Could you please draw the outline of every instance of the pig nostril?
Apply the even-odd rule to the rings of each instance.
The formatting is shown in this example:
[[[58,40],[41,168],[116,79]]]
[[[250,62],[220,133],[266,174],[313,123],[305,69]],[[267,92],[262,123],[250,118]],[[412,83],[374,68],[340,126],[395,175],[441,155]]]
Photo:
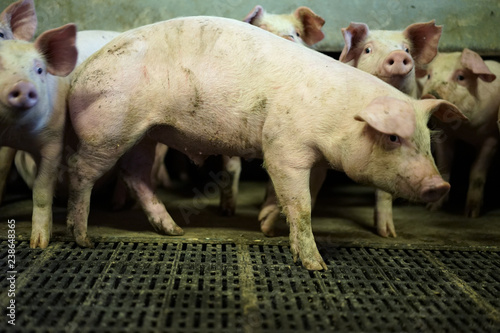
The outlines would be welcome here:
[[[388,63],[390,64],[388,65],[393,65],[394,64],[394,60],[392,59],[390,59]]]
[[[18,96],[20,95],[19,91],[15,91],[11,92],[10,96],[14,98],[20,97]]]
[[[29,91],[28,97],[31,99],[35,99],[37,98],[37,94],[35,92],[31,91],[30,93]]]

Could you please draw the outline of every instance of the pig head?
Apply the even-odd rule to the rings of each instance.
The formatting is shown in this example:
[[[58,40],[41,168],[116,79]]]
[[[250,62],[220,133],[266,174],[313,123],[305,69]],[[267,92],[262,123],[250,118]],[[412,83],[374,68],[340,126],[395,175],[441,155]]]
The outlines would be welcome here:
[[[325,22],[323,18],[315,14],[312,10],[307,7],[299,7],[291,14],[271,14],[266,12],[262,6],[258,5],[244,18],[243,21],[259,27],[283,38],[305,45],[311,46],[317,43],[323,39],[324,35],[321,29]]]
[[[441,35],[442,27],[435,25],[434,20],[426,23],[416,23],[409,26],[403,31],[376,30],[370,31],[367,25],[363,23],[352,23],[346,28],[342,28],[345,44],[341,54],[339,60],[374,75],[395,87],[399,90],[413,97],[418,97],[418,91],[416,79],[416,67],[422,66],[430,62],[437,53],[439,40]]]

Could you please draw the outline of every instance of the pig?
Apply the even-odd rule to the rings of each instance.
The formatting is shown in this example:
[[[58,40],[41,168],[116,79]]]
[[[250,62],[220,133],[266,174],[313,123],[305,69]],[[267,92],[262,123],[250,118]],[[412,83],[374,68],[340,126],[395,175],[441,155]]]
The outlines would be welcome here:
[[[430,152],[430,137],[427,120],[431,114],[442,119],[465,118],[455,106],[443,100],[415,100],[373,76],[314,51],[278,37],[246,23],[230,19],[200,16],[174,19],[136,28],[120,35],[83,63],[74,73],[68,97],[70,119],[80,143],[77,151],[69,159],[70,192],[67,221],[78,245],[92,247],[87,231],[90,196],[95,180],[117,163],[129,187],[134,193],[152,225],[157,231],[170,235],[180,235],[184,232],[173,220],[152,189],[150,177],[156,142],[161,142],[184,153],[196,163],[202,163],[210,154],[263,159],[290,227],[290,243],[294,261],[300,258],[303,266],[311,271],[327,268],[317,248],[311,228],[311,197],[309,189],[309,173],[315,165],[325,165],[344,171],[355,181],[376,186],[394,195],[426,202],[436,201],[448,192],[450,186],[439,175]]]
[[[77,60],[76,39],[76,25],[68,24],[59,28],[45,31],[33,43],[17,40],[5,40],[0,43],[0,62],[2,69],[0,81],[0,145],[26,151],[32,154],[39,165],[39,170],[33,185],[33,201],[32,232],[30,242],[31,247],[46,247],[49,241],[52,223],[52,200],[62,149],[62,139],[65,122],[65,95],[57,92],[68,88],[69,81],[65,78],[74,68]]]
[[[470,145],[476,149],[477,153],[470,172],[465,211],[465,215],[472,218],[480,216],[484,189],[488,169],[495,154],[498,144],[499,134],[496,122],[500,108],[500,82],[497,78],[500,74],[500,63],[493,61],[484,61],[478,53],[466,48],[461,52],[439,53],[427,68],[428,76],[423,88],[423,93],[437,98],[444,99],[453,103],[469,118],[470,122],[461,122],[438,125],[444,133],[436,143],[436,162],[445,179],[449,180],[454,153],[454,142],[458,139]],[[438,210],[447,198],[443,196],[442,200],[428,205],[431,210]]]
[[[0,40],[10,40],[14,39],[25,40],[27,41],[32,39],[35,33],[37,24],[37,19],[33,0],[20,0],[8,6],[0,15]],[[8,147],[0,147],[0,204],[2,203],[4,190],[6,185],[6,181],[15,155],[15,149]]]
[[[261,5],[256,5],[252,10],[244,19],[243,21],[264,29],[276,35],[297,43],[304,45],[312,46],[320,41],[324,38],[324,34],[321,29],[325,22],[323,18],[315,14],[310,8],[302,6],[298,8],[291,14],[268,14]]]
[[[438,45],[442,30],[442,26],[436,26],[434,20],[428,22],[411,24],[402,31],[394,31],[380,30],[370,31],[367,25],[363,23],[352,23],[346,28],[341,29],[344,38],[345,44],[339,60],[349,64],[376,76],[405,93],[416,98],[420,97],[420,92],[416,74],[417,70],[422,71],[421,67],[429,63],[434,58],[438,51]],[[378,234],[383,237],[391,236],[396,237],[396,233],[393,220],[392,209],[392,197],[389,193],[376,189],[376,204],[374,218]]]

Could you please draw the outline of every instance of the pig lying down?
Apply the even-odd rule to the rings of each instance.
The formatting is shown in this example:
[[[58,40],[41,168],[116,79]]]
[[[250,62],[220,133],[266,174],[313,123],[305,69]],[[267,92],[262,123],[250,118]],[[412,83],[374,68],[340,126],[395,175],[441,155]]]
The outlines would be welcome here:
[[[326,165],[345,172],[355,181],[376,186],[397,196],[428,202],[436,201],[448,192],[450,185],[440,177],[430,153],[430,135],[426,123],[432,113],[439,118],[466,118],[451,104],[441,100],[415,100],[371,75],[242,22],[214,17],[190,17],[161,22],[131,30],[117,37],[75,70],[68,98],[71,120],[81,144],[78,150],[70,159],[70,196],[68,206],[68,226],[72,228],[77,243],[83,246],[92,246],[87,234],[90,194],[95,181],[118,161],[126,182],[137,198],[153,227],[160,232],[170,235],[179,235],[184,232],[172,219],[159,199],[153,194],[150,175],[157,140],[184,153],[199,164],[208,156],[217,154],[263,159],[290,227],[291,251],[296,261],[299,256],[305,268],[313,270],[326,269],[326,265],[318,252],[311,229],[311,197],[309,187],[310,169],[318,165]]]

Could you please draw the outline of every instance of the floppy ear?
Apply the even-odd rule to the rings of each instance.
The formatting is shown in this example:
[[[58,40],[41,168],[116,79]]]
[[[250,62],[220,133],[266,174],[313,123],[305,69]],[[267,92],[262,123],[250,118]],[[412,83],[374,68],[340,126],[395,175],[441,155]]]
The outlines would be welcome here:
[[[442,26],[436,26],[434,20],[424,23],[416,23],[409,26],[403,31],[403,35],[411,42],[412,46],[410,52],[415,61],[420,64],[427,64],[434,59],[438,51],[438,46],[442,31]]]
[[[461,64],[466,68],[476,75],[481,79],[486,82],[491,82],[496,79],[496,75],[491,72],[479,54],[469,49],[465,48],[462,53],[461,58]]]
[[[308,45],[310,46],[320,41],[324,38],[324,34],[321,29],[325,22],[323,18],[315,14],[310,8],[302,6],[296,9],[294,15],[302,24],[304,28],[304,36],[301,36],[302,40]]]
[[[45,58],[47,62],[47,71],[51,74],[59,76],[68,76],[74,68],[76,64],[78,54],[75,43],[76,41],[76,25],[72,24],[68,24],[58,28],[49,30],[41,34],[35,41],[35,47]]]
[[[369,29],[367,25],[363,23],[359,23],[351,22],[349,26],[341,29],[344,39],[345,45],[339,58],[339,61],[346,63],[357,57],[356,50],[360,42],[361,42],[367,37],[369,33]]]
[[[265,12],[262,6],[258,5],[251,10],[243,20],[243,22],[249,23],[253,25],[255,25],[254,22],[260,20],[263,16]]]
[[[9,27],[13,34],[13,38],[28,41],[32,39],[35,33],[37,25],[37,19],[33,0],[20,0],[8,6],[0,15],[0,21],[5,25]]]
[[[357,114],[354,118],[359,121],[363,121],[376,130],[385,134],[394,134],[404,138],[408,138],[414,133],[416,126],[416,120],[414,111],[410,104],[392,97],[384,96],[375,99],[366,107]]]
[[[430,117],[431,115],[434,116],[442,122],[463,121],[468,121],[468,118],[453,104],[445,100],[439,99],[432,95],[428,94],[422,96],[420,101],[417,103],[423,104]]]

